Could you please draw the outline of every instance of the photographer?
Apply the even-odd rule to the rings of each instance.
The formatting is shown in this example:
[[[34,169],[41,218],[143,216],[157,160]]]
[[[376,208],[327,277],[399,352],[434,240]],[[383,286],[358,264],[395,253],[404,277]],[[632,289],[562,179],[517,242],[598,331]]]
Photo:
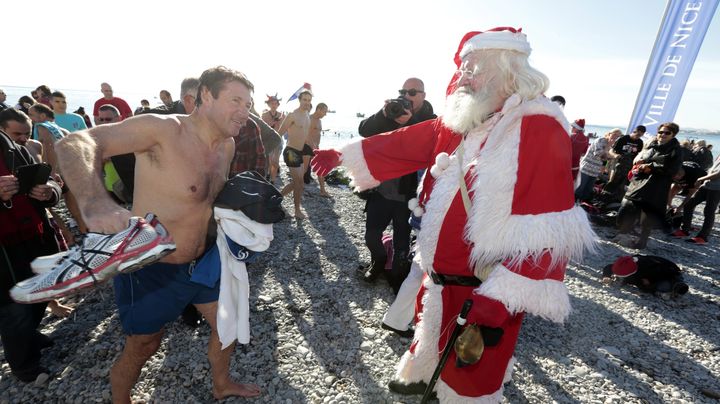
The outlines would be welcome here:
[[[392,222],[393,226],[393,265],[388,281],[396,295],[410,267],[407,257],[409,250],[411,228],[408,223],[410,213],[407,202],[415,196],[418,183],[417,176],[414,172],[405,176],[382,182],[369,196],[366,206],[367,214],[365,240],[371,255],[372,262],[364,277],[367,282],[374,282],[383,271],[388,257],[381,241],[384,229]],[[436,118],[431,104],[425,100],[424,84],[419,78],[409,78],[405,82],[397,99],[386,100],[383,108],[372,116],[362,121],[359,126],[359,134],[366,138],[375,135]]]

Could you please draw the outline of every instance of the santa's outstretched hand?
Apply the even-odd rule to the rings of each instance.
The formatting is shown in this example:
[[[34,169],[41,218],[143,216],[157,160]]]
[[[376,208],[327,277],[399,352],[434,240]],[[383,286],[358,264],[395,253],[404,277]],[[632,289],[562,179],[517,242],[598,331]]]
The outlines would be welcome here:
[[[314,172],[319,176],[324,177],[340,164],[341,153],[333,149],[321,150],[317,149],[313,151],[314,155],[311,161],[311,166]]]

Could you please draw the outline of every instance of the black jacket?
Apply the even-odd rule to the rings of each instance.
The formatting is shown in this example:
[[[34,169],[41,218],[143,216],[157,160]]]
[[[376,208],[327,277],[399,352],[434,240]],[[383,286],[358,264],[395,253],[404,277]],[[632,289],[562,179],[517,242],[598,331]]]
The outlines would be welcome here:
[[[419,111],[415,113],[405,125],[401,125],[384,115],[382,109],[375,114],[363,120],[359,125],[358,131],[361,136],[367,138],[379,134],[395,130],[403,126],[408,126],[429,120],[437,118],[433,111],[432,105],[427,101],[423,101],[423,105]],[[406,196],[407,201],[415,196],[418,183],[417,174],[413,172],[402,177],[399,182],[398,188],[398,192]]]
[[[61,192],[60,187],[56,182],[49,179],[47,184],[52,186],[53,196],[49,201],[41,202],[24,195],[15,195],[8,204],[0,203],[0,232],[3,236],[0,240],[0,306],[11,302],[8,291],[16,283],[34,275],[30,267],[30,261],[39,256],[50,255],[59,251],[53,228],[50,225],[45,208],[56,204],[59,200]],[[26,148],[13,142],[7,135],[0,131],[0,157],[9,172],[13,172],[17,167],[36,163]],[[41,226],[37,227],[33,225],[31,231],[22,223],[31,223],[39,217]],[[13,223],[20,223],[16,227]]]
[[[700,167],[707,171],[712,167],[713,163],[713,157],[710,151],[705,147],[700,148],[696,149],[691,152],[691,160],[695,162],[700,165]]]
[[[664,144],[659,144],[656,139],[650,143],[647,150],[641,152],[644,161],[652,166],[649,174],[642,173],[635,175],[629,185],[625,198],[632,201],[641,203],[643,207],[652,211],[659,215],[664,216],[666,209],[668,194],[674,176],[678,171],[682,164],[681,147],[678,140],[674,138]]]

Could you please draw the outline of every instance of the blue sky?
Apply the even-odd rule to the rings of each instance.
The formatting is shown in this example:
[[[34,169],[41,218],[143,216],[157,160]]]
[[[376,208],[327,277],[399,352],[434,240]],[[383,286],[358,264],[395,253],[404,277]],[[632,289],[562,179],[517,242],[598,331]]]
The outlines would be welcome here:
[[[176,95],[182,78],[199,74],[207,67],[222,64],[245,72],[256,85],[256,99],[260,105],[265,93],[287,97],[304,82],[312,83],[317,102],[324,101],[339,113],[375,112],[386,98],[394,97],[406,77],[417,76],[425,81],[428,100],[441,112],[444,105],[444,90],[455,67],[451,60],[460,39],[466,32],[501,26],[522,27],[533,49],[530,62],[551,78],[550,95],[563,94],[568,100],[566,111],[569,119],[584,118],[592,125],[627,125],[665,7],[665,0],[554,1],[424,1],[396,2],[369,0],[361,2],[325,1],[200,2],[132,1],[117,2],[65,1],[42,5],[44,14],[32,18],[26,2],[5,3],[3,16],[25,15],[29,18],[4,18],[5,34],[27,45],[11,52],[15,63],[4,58],[0,85],[36,86],[47,83],[51,88],[98,90],[100,81],[110,81],[119,97],[126,93],[131,106],[137,106],[141,94],[150,99],[166,88]],[[675,118],[681,126],[720,130],[720,22],[716,12]]]

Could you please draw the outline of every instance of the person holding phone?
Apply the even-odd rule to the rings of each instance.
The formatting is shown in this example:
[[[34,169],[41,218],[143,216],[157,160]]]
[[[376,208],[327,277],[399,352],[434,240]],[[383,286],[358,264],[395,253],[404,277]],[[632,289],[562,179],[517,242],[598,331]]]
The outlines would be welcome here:
[[[30,264],[36,257],[57,253],[59,248],[47,216],[45,208],[56,204],[59,200],[61,192],[59,185],[49,177],[46,169],[43,180],[38,179],[42,172],[40,167],[26,148],[14,142],[4,131],[0,130],[0,224],[0,250],[6,259],[0,259],[0,338],[3,346],[5,359],[8,363],[14,376],[25,382],[33,382],[38,375],[47,371],[40,363],[40,350],[53,342],[37,330],[45,312],[47,303],[29,304],[17,304],[10,298],[9,291],[16,283],[34,276]],[[15,175],[19,172],[26,173],[21,180]],[[8,109],[0,113],[0,119]],[[28,191],[19,192],[27,186]],[[32,181],[26,186],[25,181]]]

